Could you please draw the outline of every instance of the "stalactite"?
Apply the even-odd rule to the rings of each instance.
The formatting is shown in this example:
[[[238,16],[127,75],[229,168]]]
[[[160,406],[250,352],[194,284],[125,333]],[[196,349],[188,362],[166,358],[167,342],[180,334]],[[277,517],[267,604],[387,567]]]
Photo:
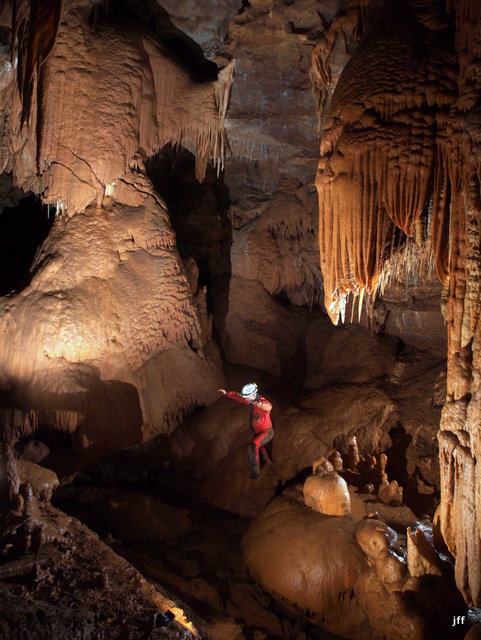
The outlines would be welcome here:
[[[196,157],[196,176],[201,181],[204,177],[208,159],[212,158],[218,172],[223,168],[225,159],[225,120],[233,76],[235,62],[233,60],[221,70],[215,83],[194,83],[190,78],[188,73],[162,54],[154,42],[144,39],[144,46],[149,56],[156,93],[156,118],[158,123],[157,140],[151,141],[153,131],[144,128],[140,138],[147,138],[146,142],[156,150],[170,143],[174,146],[178,144],[193,149]],[[189,102],[195,104],[198,108],[197,113],[192,113]],[[144,123],[148,126],[148,120]]]
[[[479,183],[476,178],[469,186],[472,196],[469,200],[471,204],[466,207],[466,221],[465,225],[466,241],[466,294],[464,302],[464,310],[462,328],[461,347],[467,346],[474,337],[478,327],[481,308],[481,235],[479,223],[479,211],[472,205],[476,200],[479,204],[479,199],[477,191],[479,188]]]
[[[333,321],[337,322],[347,295],[375,294],[395,280],[403,280],[406,287],[416,280],[429,277],[434,268],[445,287],[444,312],[448,330],[448,370],[447,401],[443,409],[439,439],[441,475],[441,518],[443,535],[456,560],[456,581],[466,600],[478,607],[481,603],[481,439],[479,433],[481,406],[481,341],[479,317],[481,312],[481,176],[479,98],[481,83],[481,1],[447,0],[446,7],[456,15],[455,51],[449,51],[446,39],[435,53],[432,41],[422,60],[417,57],[423,49],[423,32],[410,22],[416,12],[436,29],[447,29],[449,24],[438,4],[398,3],[387,0],[383,9],[361,41],[339,79],[322,124],[321,158],[316,182],[319,194],[321,266],[324,278],[326,307]],[[328,38],[318,49],[313,72],[326,91],[330,76],[326,65],[330,51]],[[414,78],[412,60],[417,60],[418,78]],[[411,35],[418,33],[419,41],[414,45]]]
[[[212,159],[219,172],[223,168],[226,148],[225,118],[233,76],[234,61],[220,70],[216,82],[197,82],[189,71],[134,21],[120,29],[115,20],[92,25],[85,10],[59,0],[53,2],[21,0],[14,5],[13,55],[18,52],[19,90],[13,90],[9,100],[8,122],[0,123],[3,132],[0,151],[0,167],[20,176],[18,186],[39,193],[46,204],[65,203],[69,215],[73,215],[93,203],[101,203],[106,186],[126,175],[138,159],[151,156],[168,143],[186,146],[197,158],[197,177],[202,180],[207,162]],[[23,104],[19,104],[19,92],[31,82],[37,89],[31,100],[23,91]],[[22,113],[26,127],[16,126],[17,109]],[[72,66],[73,59],[82,61]],[[125,77],[131,78],[128,84],[123,81]],[[92,147],[91,137],[98,143]],[[25,166],[27,160],[37,160]]]
[[[339,38],[343,39],[347,54],[348,40],[355,42],[359,39],[363,18],[371,4],[374,4],[375,0],[360,0],[359,3],[351,3],[345,12],[336,17],[327,33],[319,41],[314,48],[312,56],[311,79],[313,86],[318,117],[319,131],[321,130],[324,118],[324,114],[335,88],[336,83],[333,79],[331,63],[331,55]]]
[[[429,264],[430,251],[422,250],[414,260],[414,242],[406,242],[405,246],[407,270],[386,263],[390,249],[393,245],[394,223],[410,236],[414,234],[414,226],[425,210],[429,199],[429,169],[424,165],[410,165],[396,175],[391,168],[391,164],[384,154],[384,149],[372,145],[358,152],[350,150],[353,165],[351,170],[353,177],[350,183],[350,193],[346,192],[343,181],[331,179],[329,175],[321,174],[318,179],[320,202],[320,222],[321,252],[325,283],[326,306],[332,308],[335,317],[340,295],[349,292],[358,295],[361,289],[374,296],[379,285],[385,286],[388,271],[391,276],[411,275],[414,269],[420,271],[419,262],[425,258]],[[405,189],[398,187],[399,182]],[[408,188],[417,183],[417,187]]]
[[[21,121],[22,125],[26,123],[30,115],[31,103],[35,75],[50,54],[54,46],[65,5],[65,0],[22,0],[13,4],[12,13],[12,57],[17,49],[18,55],[18,85],[22,100],[22,110]]]
[[[125,175],[136,162],[138,154],[143,158],[151,156],[167,144],[185,146],[196,155],[196,174],[199,180],[203,179],[207,163],[211,158],[220,172],[225,160],[225,118],[233,77],[234,61],[219,71],[218,79],[213,82],[198,82],[192,78],[192,74],[163,49],[152,37],[144,34],[138,25],[132,24],[125,33],[107,22],[92,28],[86,19],[85,12],[70,10],[65,14],[54,51],[42,69],[40,108],[44,118],[39,122],[37,156],[44,202],[51,203],[61,200],[67,203],[69,216],[85,209],[89,204],[102,201],[106,186]],[[67,75],[64,71],[66,60],[70,59],[73,50],[84,61]],[[87,129],[97,142],[94,148],[84,133]],[[120,49],[125,53],[122,57],[117,56]],[[128,85],[121,79],[130,77]],[[74,111],[79,117],[68,116]]]
[[[416,226],[430,204],[433,178],[439,182],[444,178],[443,171],[436,169],[435,120],[429,113],[429,100],[438,90],[437,74],[444,74],[435,55],[428,74],[421,66],[417,81],[411,73],[412,60],[419,55],[419,43],[414,41],[416,28],[411,10],[400,3],[387,2],[352,57],[339,80],[324,120],[321,156],[316,184],[319,192],[321,265],[325,287],[325,304],[333,321],[337,322],[345,294],[349,292],[358,295],[362,287],[368,295],[375,295],[380,285],[383,289],[396,270],[386,263],[395,246],[394,229],[399,228],[409,237],[414,235]],[[437,199],[433,205],[435,221],[431,226],[434,236],[431,242],[439,271],[443,270],[446,254],[442,209],[449,206],[449,199],[442,203]],[[455,84],[449,73],[438,99],[442,104],[455,94]],[[407,264],[405,274],[409,280],[416,277],[415,272],[421,270],[419,260]],[[431,265],[430,249],[421,252],[420,259]],[[414,259],[414,253],[406,243],[406,257]],[[422,92],[416,82],[423,86]]]

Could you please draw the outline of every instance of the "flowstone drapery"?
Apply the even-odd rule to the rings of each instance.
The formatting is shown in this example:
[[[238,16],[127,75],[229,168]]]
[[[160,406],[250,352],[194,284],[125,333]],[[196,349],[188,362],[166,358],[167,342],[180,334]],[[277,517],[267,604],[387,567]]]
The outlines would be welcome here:
[[[142,24],[113,7],[100,23],[91,20],[92,7],[83,2],[55,3],[27,0],[13,4],[12,53],[3,46],[0,94],[4,107],[0,119],[0,171],[11,172],[16,185],[39,195],[43,203],[53,206],[58,215],[51,233],[36,255],[28,286],[0,300],[1,385],[15,409],[2,411],[1,420],[6,440],[33,434],[40,423],[71,434],[77,453],[94,457],[173,429],[187,411],[216,399],[216,389],[223,378],[217,349],[203,328],[209,325],[206,310],[199,312],[197,282],[188,282],[166,208],[145,173],[144,162],[166,144],[183,144],[196,154],[196,176],[202,179],[209,159],[221,167],[224,155],[224,123],[234,63],[225,66],[214,81],[196,77]]]
[[[320,201],[320,244],[326,307],[334,323],[342,317],[349,293],[362,298],[364,291],[375,296],[399,265],[399,256],[407,256],[412,236],[421,248],[417,265],[404,261],[403,270],[423,270],[430,260],[434,261],[440,280],[449,288],[448,315],[448,371],[447,394],[439,435],[441,475],[441,527],[446,543],[456,559],[456,580],[467,602],[481,604],[481,476],[478,463],[481,443],[478,426],[481,418],[479,329],[481,256],[480,237],[481,192],[479,186],[481,118],[478,106],[481,76],[481,3],[459,0],[444,3],[415,1],[399,3],[388,0],[379,10],[379,3],[353,3],[349,12],[333,26],[334,31],[314,51],[313,75],[319,93],[323,131],[317,183]],[[330,103],[326,105],[333,84],[329,58],[338,33],[343,33],[352,46],[360,31],[361,18],[366,29],[338,81]],[[451,32],[450,17],[455,17],[455,32]]]

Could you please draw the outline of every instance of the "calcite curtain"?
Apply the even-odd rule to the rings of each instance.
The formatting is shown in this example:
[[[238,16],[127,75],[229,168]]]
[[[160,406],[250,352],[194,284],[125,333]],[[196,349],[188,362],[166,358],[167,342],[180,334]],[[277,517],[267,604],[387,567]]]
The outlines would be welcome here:
[[[318,91],[322,129],[321,154],[317,179],[320,211],[320,255],[325,287],[325,304],[334,323],[342,316],[348,295],[376,294],[391,269],[394,255],[417,233],[434,260],[439,278],[449,289],[448,318],[448,387],[439,436],[441,475],[440,523],[445,540],[456,561],[456,583],[468,603],[481,605],[481,474],[477,462],[481,453],[480,332],[479,326],[481,261],[479,228],[481,207],[480,170],[481,114],[479,108],[481,80],[481,5],[480,1],[456,0],[445,2],[413,0],[401,3],[389,0],[385,2],[355,2],[333,26],[330,34],[316,46],[313,59],[314,84]],[[329,58],[336,38],[341,34],[355,49],[333,92]]]

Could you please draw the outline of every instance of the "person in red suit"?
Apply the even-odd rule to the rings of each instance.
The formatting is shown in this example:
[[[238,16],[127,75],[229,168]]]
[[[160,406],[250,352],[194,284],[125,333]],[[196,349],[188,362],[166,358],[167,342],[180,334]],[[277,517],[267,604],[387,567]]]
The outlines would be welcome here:
[[[272,405],[268,400],[261,396],[255,383],[249,383],[243,387],[240,393],[223,389],[217,390],[227,397],[249,406],[249,426],[254,430],[254,436],[252,442],[249,446],[248,455],[249,464],[251,473],[250,478],[255,479],[259,476],[261,467],[271,461],[264,446],[273,439],[274,433],[270,416]],[[262,453],[263,460],[260,464],[260,453]]]

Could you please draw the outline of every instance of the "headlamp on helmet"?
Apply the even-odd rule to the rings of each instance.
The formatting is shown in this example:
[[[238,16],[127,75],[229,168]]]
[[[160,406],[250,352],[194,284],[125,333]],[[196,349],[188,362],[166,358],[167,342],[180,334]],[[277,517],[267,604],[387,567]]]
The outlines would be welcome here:
[[[244,398],[248,398],[254,395],[257,395],[258,391],[258,386],[254,383],[249,383],[242,388],[241,392],[241,396]]]

